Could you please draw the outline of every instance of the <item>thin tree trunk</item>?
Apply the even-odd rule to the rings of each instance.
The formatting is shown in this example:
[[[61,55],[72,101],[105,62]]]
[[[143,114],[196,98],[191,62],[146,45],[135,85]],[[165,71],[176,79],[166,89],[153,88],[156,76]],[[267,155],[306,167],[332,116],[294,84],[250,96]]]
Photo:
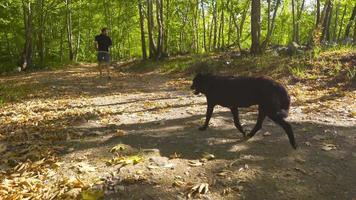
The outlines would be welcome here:
[[[209,42],[208,48],[209,46],[209,52],[212,48],[213,50],[212,45],[212,37],[213,31],[214,21],[214,17],[212,17],[209,28],[209,39],[208,44]]]
[[[207,52],[208,50],[207,51],[206,38],[206,25],[205,16],[205,12],[203,0],[201,0],[201,9],[203,21],[203,41],[204,51]]]
[[[261,4],[260,0],[252,0],[251,9],[251,32],[252,40],[250,52],[255,55],[260,54],[261,54],[260,41],[259,43],[260,37],[260,33],[261,29],[260,24],[261,8]]]
[[[64,41],[63,43],[64,38],[63,40],[64,35],[63,37],[64,33],[62,32],[64,32],[62,28],[60,34],[60,62],[63,62],[63,45]]]
[[[39,43],[38,47],[40,60],[40,64],[43,65],[44,65],[44,32],[45,21],[44,20],[44,0],[40,0],[40,9],[39,24],[38,45]]]
[[[227,45],[228,47],[230,44],[231,39],[232,25],[232,15],[233,15],[231,11],[232,9],[232,4],[231,0],[228,0],[227,3],[227,8],[229,11],[229,19],[228,24],[229,24],[228,28],[228,32]]]
[[[213,1],[214,5],[213,16],[214,32],[213,35],[214,33],[213,38],[213,49],[216,49],[217,39],[217,0],[215,0]]]
[[[220,30],[221,36],[220,35],[221,39],[221,46],[218,48],[224,48],[225,44],[224,35],[224,20],[225,22],[224,17],[225,19],[224,14],[224,9],[225,5],[223,0],[222,2],[221,15],[220,26],[221,32]]]
[[[25,43],[21,58],[20,64],[21,70],[24,70],[28,68],[32,65],[32,5],[30,0],[26,1],[26,2],[23,0],[22,3],[24,20],[25,30]]]
[[[244,12],[243,12],[240,24],[238,41],[237,40],[238,44],[240,50],[241,52],[241,39],[243,32],[244,25],[247,15],[251,2],[251,0],[248,0],[244,9]]]
[[[73,48],[72,29],[72,25],[71,8],[71,0],[66,0],[66,19],[67,25],[66,23],[67,29],[67,39],[69,51],[69,57],[70,61],[73,61],[74,57]]]
[[[317,0],[317,2],[316,9],[317,7],[316,16],[316,28],[320,23],[320,0]]]
[[[163,36],[164,38],[163,32],[163,13],[162,0],[156,0],[156,15],[158,27],[157,49],[157,53],[156,58],[157,60],[162,58],[163,52]]]
[[[300,7],[297,11],[297,15],[296,28],[296,41],[299,45],[300,43],[300,22],[304,8],[305,2],[305,0],[302,0],[302,3]]]
[[[333,42],[336,42],[337,36],[338,23],[339,17],[340,6],[340,2],[338,1],[336,6],[335,15],[334,25],[333,34],[333,39],[332,37]]]
[[[140,19],[140,23],[141,37],[141,45],[142,55],[142,59],[145,60],[147,59],[146,45],[145,36],[144,21],[144,17],[142,5],[142,0],[138,0],[139,15]]]
[[[292,31],[292,42],[296,42],[296,30],[295,15],[295,0],[290,1],[292,2],[292,27],[293,25],[292,29],[293,33]]]
[[[81,20],[80,22],[81,17],[79,15],[78,20],[78,30],[77,41],[75,51],[75,61],[78,61],[78,56],[80,48],[81,34],[81,30],[80,32],[81,28]]]
[[[153,32],[154,23],[153,20],[153,4],[152,0],[147,0],[147,10],[148,26],[149,44],[149,58],[151,58],[151,59],[156,57],[156,51],[157,53],[156,46],[156,45],[154,41]]]
[[[276,17],[277,11],[279,7],[281,0],[277,0],[276,3],[273,14],[271,24],[270,22],[271,26],[270,24],[268,31],[267,29],[267,35],[265,40],[262,45],[263,49],[265,49],[269,43],[270,41],[270,39],[273,33],[275,23],[275,19]]]
[[[344,9],[340,23],[340,25],[337,37],[337,42],[341,41],[340,40],[342,30],[344,22],[344,18],[346,14],[347,8],[347,4],[346,6],[345,4]]]
[[[349,36],[350,31],[351,27],[356,15],[356,4],[353,9],[353,11],[348,23],[346,27],[345,32],[344,38],[347,39]]]
[[[328,41],[329,32],[330,22],[330,18],[332,10],[332,5],[331,0],[329,0],[326,4],[325,7],[327,8],[323,10],[325,10],[325,12],[323,14],[323,21],[322,32],[321,41]]]

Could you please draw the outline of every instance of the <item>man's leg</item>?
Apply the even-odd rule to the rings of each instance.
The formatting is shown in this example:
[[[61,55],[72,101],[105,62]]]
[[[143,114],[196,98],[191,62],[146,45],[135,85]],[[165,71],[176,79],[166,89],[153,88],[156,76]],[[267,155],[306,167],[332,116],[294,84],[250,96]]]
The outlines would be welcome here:
[[[102,62],[100,61],[98,61],[98,67],[100,74],[101,77],[102,75]]]

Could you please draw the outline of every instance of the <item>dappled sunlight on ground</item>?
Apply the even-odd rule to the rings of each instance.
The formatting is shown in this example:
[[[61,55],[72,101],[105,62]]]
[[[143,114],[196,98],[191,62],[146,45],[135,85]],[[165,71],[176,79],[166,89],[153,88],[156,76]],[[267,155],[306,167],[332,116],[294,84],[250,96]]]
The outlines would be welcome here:
[[[210,128],[204,132],[198,131],[198,127],[204,122],[206,109],[204,96],[195,96],[189,90],[190,78],[154,72],[140,74],[124,72],[118,69],[113,70],[111,81],[97,75],[94,65],[79,65],[56,71],[39,72],[0,78],[0,84],[8,84],[19,83],[8,87],[9,98],[0,108],[0,168],[1,172],[0,196],[12,199],[20,199],[25,197],[52,198],[74,198],[90,188],[102,192],[106,199],[138,199],[143,198],[160,199],[173,199],[186,198],[196,184],[208,184],[210,190],[205,194],[200,194],[201,198],[220,199],[351,199],[355,197],[356,154],[354,152],[356,141],[354,133],[356,124],[355,113],[355,91],[340,91],[333,88],[326,88],[317,92],[313,90],[311,85],[300,83],[286,85],[292,95],[292,106],[289,119],[291,123],[300,148],[296,151],[291,148],[286,135],[281,128],[269,120],[265,121],[262,130],[247,142],[233,124],[232,117],[227,108],[217,107],[213,115]],[[256,107],[240,109],[240,118],[246,130],[251,130],[256,121]],[[26,91],[15,93],[22,87],[26,87]]]

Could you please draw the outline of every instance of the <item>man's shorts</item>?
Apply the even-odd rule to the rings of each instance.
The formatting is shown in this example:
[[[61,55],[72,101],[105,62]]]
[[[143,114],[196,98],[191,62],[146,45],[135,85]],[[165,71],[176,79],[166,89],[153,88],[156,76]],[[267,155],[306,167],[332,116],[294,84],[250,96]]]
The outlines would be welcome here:
[[[109,52],[104,52],[102,51],[97,53],[97,58],[98,62],[103,63],[109,63],[110,61],[110,56]]]

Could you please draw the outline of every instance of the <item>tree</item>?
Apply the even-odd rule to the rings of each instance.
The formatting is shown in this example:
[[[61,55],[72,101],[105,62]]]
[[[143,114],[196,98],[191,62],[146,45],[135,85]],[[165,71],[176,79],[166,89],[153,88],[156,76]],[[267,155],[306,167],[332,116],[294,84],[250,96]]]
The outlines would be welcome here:
[[[21,57],[20,64],[21,70],[24,70],[32,65],[32,4],[30,0],[27,1],[23,0],[22,1],[23,12],[25,31],[25,42]]]
[[[356,15],[356,5],[355,5],[352,12],[351,16],[345,30],[345,34],[344,37],[345,39],[349,37],[349,35],[351,27]]]
[[[69,51],[69,60],[72,61],[73,61],[74,57],[73,48],[72,24],[72,20],[71,5],[71,0],[65,0],[66,6],[66,21],[67,35],[67,39]]]
[[[250,50],[251,54],[258,55],[256,54],[261,54],[260,41],[260,33],[261,29],[260,24],[261,8],[261,4],[260,0],[252,0],[251,9],[251,36],[252,41]]]
[[[139,15],[140,19],[140,23],[141,39],[142,56],[142,57],[144,60],[147,59],[147,55],[146,44],[145,36],[144,21],[144,16],[143,11],[142,0],[138,0]]]

